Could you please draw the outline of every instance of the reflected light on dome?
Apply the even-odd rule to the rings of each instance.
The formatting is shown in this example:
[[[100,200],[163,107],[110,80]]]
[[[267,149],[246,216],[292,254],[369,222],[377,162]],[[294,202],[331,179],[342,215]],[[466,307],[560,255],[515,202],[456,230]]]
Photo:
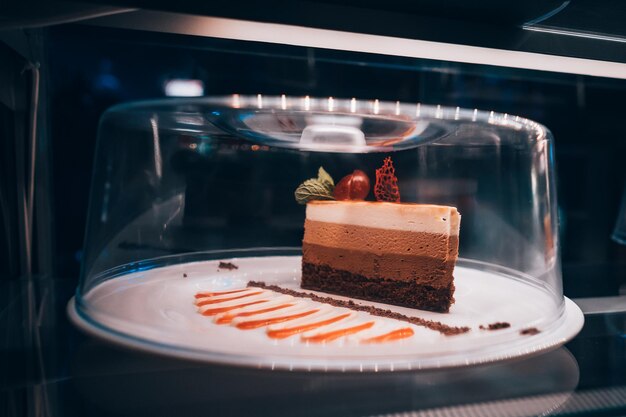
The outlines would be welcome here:
[[[157,116],[156,115],[150,118],[150,122],[153,136],[153,147],[154,167],[157,178],[162,179],[162,160],[160,142],[158,122]]]
[[[240,98],[239,94],[233,94],[233,102],[232,104],[233,108],[240,108]]]
[[[559,35],[575,37],[589,39],[622,43],[626,43],[626,37],[618,35],[611,35],[578,30],[571,30],[562,28],[529,24],[522,25],[523,30]]]
[[[187,79],[173,79],[166,82],[164,89],[165,91],[165,95],[169,97],[196,97],[204,95],[204,85],[201,80]]]

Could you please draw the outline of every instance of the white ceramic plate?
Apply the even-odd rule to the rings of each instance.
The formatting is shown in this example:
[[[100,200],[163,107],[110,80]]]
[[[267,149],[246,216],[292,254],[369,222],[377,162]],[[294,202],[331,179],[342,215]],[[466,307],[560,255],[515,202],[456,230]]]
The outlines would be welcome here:
[[[300,274],[300,256],[269,256],[263,257],[228,259],[239,267],[231,271],[218,268],[219,261],[185,263],[130,273],[104,282],[86,294],[80,306],[72,299],[68,307],[70,317],[77,326],[91,334],[128,347],[187,359],[264,368],[298,370],[379,371],[455,367],[518,358],[543,352],[559,347],[578,333],[583,325],[583,314],[573,302],[566,298],[563,307],[556,306],[546,291],[508,273],[505,269],[472,261],[460,260],[455,270],[456,302],[449,313],[442,314],[355,300],[359,303],[389,309],[403,314],[441,322],[451,326],[468,326],[472,329],[466,334],[446,336],[430,329],[401,322],[401,327],[411,326],[415,333],[412,337],[399,341],[370,345],[359,344],[354,338],[343,338],[327,344],[305,344],[297,336],[281,340],[268,339],[264,328],[242,331],[232,326],[215,324],[212,318],[200,315],[192,301],[198,291],[242,289],[250,279],[299,290]],[[510,328],[492,331],[479,329],[494,322],[509,322]],[[541,331],[535,335],[521,335],[519,331],[533,327]]]

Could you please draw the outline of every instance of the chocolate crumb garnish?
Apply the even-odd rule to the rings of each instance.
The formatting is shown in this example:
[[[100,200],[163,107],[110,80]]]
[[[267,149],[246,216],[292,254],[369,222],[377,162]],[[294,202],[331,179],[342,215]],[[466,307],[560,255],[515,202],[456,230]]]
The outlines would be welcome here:
[[[230,262],[224,262],[220,261],[218,267],[220,269],[224,269],[231,270],[238,269],[238,266]]]
[[[338,300],[331,297],[324,297],[311,293],[297,291],[288,289],[275,285],[270,285],[263,282],[253,281],[249,281],[247,287],[256,287],[273,291],[284,294],[302,298],[308,298],[314,301],[325,303],[337,307],[342,307],[349,308],[353,310],[366,312],[372,315],[382,317],[394,319],[425,327],[438,332],[446,336],[451,336],[469,332],[470,328],[465,326],[459,327],[449,326],[440,322],[424,319],[417,317],[411,317],[391,311],[371,306],[357,304],[351,300],[348,301]]]
[[[188,275],[185,273],[183,273],[183,278],[187,278]]]
[[[541,331],[534,327],[532,327],[530,328],[523,329],[520,331],[520,335],[535,335],[539,333]]]
[[[503,329],[511,327],[510,323],[506,322],[496,322],[485,326],[481,325],[478,327],[482,330],[490,330],[490,331]]]

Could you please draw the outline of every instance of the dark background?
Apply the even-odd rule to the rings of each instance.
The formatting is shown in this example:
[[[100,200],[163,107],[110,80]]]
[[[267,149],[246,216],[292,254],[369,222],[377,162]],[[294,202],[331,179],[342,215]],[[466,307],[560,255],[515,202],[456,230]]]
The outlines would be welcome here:
[[[401,411],[447,405],[552,392],[545,384],[560,378],[559,365],[552,356],[476,369],[478,378],[466,378],[468,388],[457,394],[443,381],[464,382],[453,372],[433,381],[416,374],[358,376],[352,383],[349,376],[248,373],[239,369],[222,369],[123,351],[83,336],[67,322],[65,304],[74,292],[79,269],[98,120],[108,106],[129,100],[163,97],[163,83],[170,78],[192,78],[204,81],[206,94],[276,94],[372,98],[480,108],[528,117],[548,126],[555,135],[561,221],[565,294],[575,298],[624,293],[626,266],[625,250],[610,239],[624,187],[625,132],[623,99],[626,81],[262,44],[99,29],[76,25],[26,31],[24,45],[13,43],[31,62],[42,62],[43,77],[40,122],[38,170],[36,272],[51,274],[24,280],[19,250],[19,188],[24,186],[25,163],[18,157],[27,153],[25,136],[31,73],[23,71],[24,58],[0,42],[0,196],[2,212],[0,258],[0,415],[74,416],[149,415],[251,415],[266,407],[280,415],[355,415]],[[453,2],[481,9],[477,13],[457,12],[461,19],[488,18],[478,26],[453,24],[462,31],[454,33],[430,12],[419,21],[409,12],[398,25],[398,12],[381,27],[381,14],[399,5],[424,13],[423,3],[437,4],[448,13],[451,1],[327,1],[318,3],[340,3],[375,8],[359,29],[393,35],[408,29],[459,44],[475,44],[514,50],[520,37],[526,39],[527,51],[543,52],[625,62],[623,43],[594,41],[546,35],[531,43],[532,37],[510,28],[511,37],[492,21],[515,25],[527,20],[526,13],[510,22],[501,9],[518,7],[495,1]],[[624,415],[624,405],[612,409],[607,401],[626,384],[623,314],[586,314],[585,328],[567,347],[581,372],[577,390],[562,414],[583,415],[577,404],[589,406],[587,415]],[[143,1],[187,12],[190,3],[236,15],[261,12],[273,19],[329,19],[345,30],[359,20],[330,14],[320,7],[316,15],[297,8],[311,1],[260,1],[256,10],[241,6],[244,2]],[[624,34],[624,4],[618,0],[573,0],[565,11],[579,14],[581,26],[568,21],[560,26]],[[48,0],[33,7],[33,1],[12,2],[28,17],[59,6]],[[562,1],[532,1],[522,4],[549,9]],[[501,6],[495,15],[482,13],[484,4]],[[101,3],[140,4],[142,0],[105,0]],[[574,44],[586,50],[581,56],[566,46]],[[54,270],[48,269],[48,251],[53,251]],[[279,3],[292,5],[288,10],[271,7]],[[589,13],[604,5],[605,12]],[[542,367],[543,359],[554,366]]]

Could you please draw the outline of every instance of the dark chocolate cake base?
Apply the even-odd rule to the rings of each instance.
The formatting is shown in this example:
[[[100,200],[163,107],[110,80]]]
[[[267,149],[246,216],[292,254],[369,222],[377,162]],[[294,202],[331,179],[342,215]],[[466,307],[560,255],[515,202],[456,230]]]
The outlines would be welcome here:
[[[442,313],[447,313],[453,301],[454,284],[450,283],[448,287],[438,288],[413,282],[379,279],[372,279],[345,271],[339,270],[323,265],[319,265],[303,262],[301,288],[319,291],[382,303]]]

